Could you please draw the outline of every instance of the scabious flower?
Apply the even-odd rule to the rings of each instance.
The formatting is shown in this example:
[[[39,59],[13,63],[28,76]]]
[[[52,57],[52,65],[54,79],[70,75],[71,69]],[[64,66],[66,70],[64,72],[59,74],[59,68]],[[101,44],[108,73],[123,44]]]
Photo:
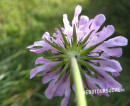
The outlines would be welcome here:
[[[80,71],[83,83],[84,89],[92,90],[97,89],[105,89],[122,88],[122,85],[113,78],[118,76],[121,74],[119,74],[122,70],[122,68],[119,62],[111,57],[120,57],[122,54],[122,50],[119,46],[126,46],[128,42],[126,38],[122,36],[118,36],[110,39],[107,39],[114,33],[114,29],[113,25],[109,25],[105,27],[103,27],[100,31],[99,29],[106,19],[104,15],[100,14],[93,18],[94,19],[90,19],[85,15],[81,15],[79,20],[78,17],[81,12],[82,8],[79,4],[75,9],[74,17],[71,25],[68,19],[67,14],[64,14],[63,17],[64,28],[60,27],[59,29],[56,29],[56,33],[53,33],[53,35],[51,35],[47,32],[44,33],[41,41],[37,41],[32,45],[31,45],[26,48],[29,48],[31,52],[37,53],[41,53],[48,50],[51,50],[52,54],[51,56],[37,58],[35,64],[41,64],[41,66],[38,66],[30,71],[30,79],[32,79],[35,75],[43,77],[42,79],[42,83],[47,84],[45,83],[49,83],[49,85],[45,92],[45,94],[48,99],[52,99],[53,96],[65,96],[61,103],[61,106],[66,106],[68,103],[70,96],[71,91],[74,90],[76,93],[75,89],[75,85],[73,82],[72,70],[70,58],[73,56],[76,58]],[[109,94],[105,93],[100,94],[100,93],[96,95],[104,95],[109,96]],[[37,73],[42,72],[42,75]],[[35,48],[37,47],[41,46],[40,47],[42,48]]]

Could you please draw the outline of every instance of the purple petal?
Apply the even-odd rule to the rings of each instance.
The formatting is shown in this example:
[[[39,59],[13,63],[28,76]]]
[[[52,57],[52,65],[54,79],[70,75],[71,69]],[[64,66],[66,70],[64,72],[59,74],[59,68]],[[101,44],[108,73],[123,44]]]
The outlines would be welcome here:
[[[93,90],[98,90],[99,88],[98,89],[97,84],[100,88],[101,89],[107,89],[107,87],[103,79],[103,82],[99,76],[98,79],[94,78],[93,78],[89,76],[85,73],[86,80],[89,88]],[[110,96],[106,93],[98,93],[98,92],[95,94],[99,95],[103,95]],[[92,94],[92,96],[93,96],[93,95]]]
[[[119,72],[112,72],[112,76],[116,77],[120,75]]]
[[[53,39],[53,43],[54,41],[55,43],[63,48],[65,48],[64,44],[62,39],[56,38],[58,39]]]
[[[115,80],[113,80],[115,79],[106,72],[104,71],[99,67],[94,65],[92,65],[100,74],[104,76],[105,80],[106,80],[105,83],[108,89],[109,88],[120,88],[121,90],[122,86],[119,82],[118,82]]]
[[[65,98],[62,100],[61,105],[62,106],[67,106],[70,96],[70,94],[71,90],[69,86],[65,89]]]
[[[79,27],[84,26],[86,24],[88,24],[86,23],[90,20],[89,19],[87,16],[83,15],[80,17],[79,23]]]
[[[85,78],[86,76],[87,83],[89,87],[90,88],[94,90],[94,89],[98,89],[99,88],[95,85],[98,84],[101,88],[105,89],[106,87],[106,85],[102,82],[98,81],[98,79],[90,77],[90,76],[85,73]]]
[[[93,50],[92,52],[96,52],[94,53],[99,52],[103,51],[103,52],[100,57],[102,58],[111,57],[109,56],[118,57],[122,56],[122,48],[108,48],[104,47],[103,43],[102,45]],[[96,55],[96,54],[95,53],[95,55]]]
[[[75,23],[76,25],[78,21],[78,16],[81,12],[82,11],[82,7],[79,5],[77,5],[75,9],[74,17],[72,21],[72,25],[73,27]]]
[[[98,33],[100,37],[103,37],[104,39],[104,40],[113,34],[115,30],[113,25],[108,25],[105,29],[105,27],[102,29],[103,30]]]
[[[112,72],[112,70],[110,71],[114,74],[120,74],[118,73],[122,71],[122,68],[119,62],[113,59],[109,60],[111,59],[107,59],[105,60],[99,60],[101,61],[97,60],[91,60],[91,62],[96,63],[94,64],[99,63],[100,63],[100,67],[103,71],[105,69],[103,68],[108,68],[109,67],[114,69]],[[115,69],[116,71],[117,72],[114,71]],[[106,71],[108,71],[107,69]]]
[[[87,27],[89,27],[88,23],[89,25],[90,23],[89,18],[86,16],[82,15],[80,18],[79,22],[79,26],[76,28],[77,38],[78,43],[79,41],[79,40],[85,36],[88,32]],[[80,42],[81,42],[81,41],[80,40]]]
[[[57,77],[57,73],[60,69],[59,67],[58,69],[54,71],[49,74],[44,76],[42,80],[42,83],[46,84],[47,83],[53,79],[56,79]],[[51,66],[50,70],[52,68]]]
[[[113,25],[108,25],[108,26],[103,28],[100,32],[97,33],[98,36],[99,34],[98,42],[99,42],[103,41],[109,37],[113,34],[115,30]]]
[[[64,98],[61,103],[61,106],[67,106],[69,99],[70,98]]]
[[[88,41],[88,43],[85,47],[85,49],[90,47],[91,46],[92,46],[103,41],[109,37],[114,33],[114,27],[112,25],[108,25],[108,26],[103,28],[100,32],[97,33],[93,32],[90,37]]]
[[[67,35],[67,38],[70,43],[69,39],[70,41],[71,37],[72,39],[73,29],[70,25],[70,24],[68,20],[67,14],[65,14],[63,15],[63,19],[64,27],[66,28],[62,28],[62,31],[65,32],[63,33]]]
[[[121,57],[122,55],[122,48],[113,48],[111,49],[105,49],[103,54],[101,55],[104,57],[111,57],[109,56],[117,57]]]
[[[46,63],[45,65],[47,69],[41,74],[40,74],[36,76],[43,76],[47,74],[49,70],[50,72],[51,68],[52,68],[58,63],[60,62],[48,62],[50,63]]]
[[[29,47],[29,49],[34,47],[35,46],[44,46],[46,44],[45,41],[38,41],[34,42],[34,44],[27,47],[28,49]]]
[[[58,76],[57,74],[57,77],[49,83],[49,85],[45,92],[45,96],[49,99],[52,99],[54,93],[56,89],[55,81],[56,83]]]
[[[116,72],[121,72],[122,68],[119,62],[113,59],[109,60],[109,59],[105,61],[99,61],[102,68],[102,66],[106,67],[104,66],[109,66],[116,70],[118,71]]]
[[[116,70],[108,66],[104,66],[106,67],[101,67],[102,70],[110,72],[118,72]]]
[[[58,29],[56,29],[56,33],[53,34],[54,37],[56,37],[56,39],[62,39],[61,31]]]
[[[43,57],[38,57],[35,62],[36,66],[38,64],[44,64],[50,62],[50,60],[46,59]]]
[[[57,90],[55,92],[55,96],[63,96],[63,95],[65,92],[65,90],[70,83],[70,82],[69,78],[67,74],[64,74],[60,80],[61,80],[61,81],[58,87],[57,86]],[[67,79],[67,77],[68,77],[68,78]]]
[[[35,68],[30,71],[30,79],[32,79],[37,73],[42,71],[46,69],[45,65],[41,65],[43,66],[39,66]]]
[[[50,76],[44,76],[42,80],[42,84],[43,82],[45,84],[54,79],[58,77],[57,76],[53,74],[48,75]]]
[[[104,23],[106,19],[104,15],[105,14],[100,14],[98,15],[94,18],[96,26],[100,26]]]
[[[47,32],[45,32],[42,37],[42,39],[46,40],[46,39],[50,41],[51,42],[50,38],[51,38],[49,33]]]
[[[106,19],[104,15],[102,14],[97,15],[94,19],[94,22],[92,24],[90,28],[92,29],[90,30],[94,30],[97,31],[100,27],[105,21]]]
[[[56,95],[54,96],[59,96],[57,95],[62,96],[63,96],[64,90],[58,92],[58,88],[63,84],[63,79],[64,79],[66,75],[63,75],[65,76],[60,79],[62,80],[59,80],[56,84],[56,82],[58,79],[59,75],[58,74],[56,78],[55,76],[55,79],[51,81],[48,87],[45,92],[46,97],[49,99],[51,99],[56,91]],[[68,85],[67,83],[67,85],[66,88]],[[66,95],[66,90],[65,93]],[[59,90],[60,90],[60,89],[59,88]]]
[[[44,73],[43,73],[42,76],[43,74],[46,74],[47,71],[49,71],[52,67],[54,67],[58,62],[49,62],[41,66],[39,66],[35,68],[30,71],[30,79],[32,79],[38,73],[42,71],[44,71]],[[45,70],[45,71],[44,70]]]
[[[49,44],[44,41],[36,41],[38,42],[34,42],[34,44],[27,47],[28,48],[29,48],[31,52],[40,53],[47,50],[52,49],[54,52],[54,48],[49,45]],[[41,46],[41,48],[37,49],[39,48],[33,48],[37,46]]]
[[[83,24],[85,25],[81,24],[83,25],[79,25],[80,30],[86,33],[87,36],[93,29],[90,29],[91,24],[94,22],[94,19],[90,19],[89,21],[85,20],[88,22]]]
[[[70,26],[70,22],[69,22],[67,14],[64,14],[63,17],[63,21],[65,29],[68,28],[72,27]]]
[[[122,46],[126,46],[128,44],[128,40],[124,37],[122,36],[119,36],[112,38],[107,41],[104,42],[104,45],[108,47]]]

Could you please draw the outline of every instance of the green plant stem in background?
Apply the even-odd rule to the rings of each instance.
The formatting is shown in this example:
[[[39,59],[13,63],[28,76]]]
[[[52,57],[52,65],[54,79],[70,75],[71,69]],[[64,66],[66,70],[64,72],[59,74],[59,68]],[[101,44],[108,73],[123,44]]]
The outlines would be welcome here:
[[[85,98],[85,94],[83,85],[82,80],[79,69],[77,61],[75,57],[72,57],[71,59],[71,63],[73,74],[74,81],[75,85],[76,92],[77,102],[77,106],[87,106],[87,101],[86,100],[88,99]]]

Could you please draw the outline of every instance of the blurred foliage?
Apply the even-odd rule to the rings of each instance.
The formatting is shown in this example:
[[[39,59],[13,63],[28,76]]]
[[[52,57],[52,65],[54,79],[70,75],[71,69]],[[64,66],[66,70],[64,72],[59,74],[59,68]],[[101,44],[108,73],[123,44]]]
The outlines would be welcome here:
[[[43,54],[37,54],[31,53],[25,48],[31,44],[35,41],[40,40],[42,35],[45,31],[52,33],[54,32],[56,27],[58,27],[60,23],[63,27],[62,16],[65,13],[67,13],[69,17],[69,20],[72,20],[75,6],[79,4],[83,6],[82,14],[88,15],[91,18],[100,13],[102,13],[106,15],[107,20],[104,25],[110,24],[114,25],[116,30],[114,36],[118,35],[122,35],[126,37],[130,40],[130,12],[129,14],[130,6],[130,0],[72,0],[0,0],[0,106],[38,106],[36,105],[45,106],[59,106],[61,101],[64,97],[55,97],[51,100],[49,100],[45,97],[44,92],[48,84],[43,85],[41,81],[42,78],[36,77],[30,81],[29,76],[30,69],[35,67],[34,63],[36,58]],[[116,79],[122,84],[126,91],[122,93],[110,93],[111,97],[100,96],[96,96],[93,98],[89,95],[87,96],[88,100],[88,105],[91,106],[130,106],[130,77],[129,79],[130,73],[129,69],[130,63],[130,50],[129,46],[123,48],[124,52],[122,59],[117,59],[121,62],[123,69],[120,76]],[[69,103],[69,106],[76,105],[73,103],[74,95],[73,95]]]

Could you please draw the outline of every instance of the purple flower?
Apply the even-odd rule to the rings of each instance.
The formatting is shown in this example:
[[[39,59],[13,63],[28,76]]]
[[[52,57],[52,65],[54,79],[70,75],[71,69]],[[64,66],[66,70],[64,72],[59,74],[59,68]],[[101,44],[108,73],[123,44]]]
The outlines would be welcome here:
[[[104,15],[100,14],[93,18],[94,19],[90,19],[85,15],[81,15],[79,20],[78,17],[81,12],[82,8],[79,4],[75,9],[74,17],[71,25],[66,14],[63,15],[64,28],[62,28],[56,29],[56,34],[55,32],[52,36],[47,32],[44,33],[41,41],[34,42],[34,44],[27,47],[28,48],[29,48],[31,52],[37,53],[41,53],[50,49],[53,54],[53,55],[45,57],[40,57],[36,60],[35,64],[41,64],[41,66],[38,66],[30,71],[30,79],[37,75],[37,76],[41,76],[43,77],[42,82],[44,84],[49,82],[50,83],[48,87],[45,92],[45,94],[48,99],[52,99],[53,96],[65,96],[61,103],[61,106],[66,106],[68,103],[70,96],[71,90],[75,90],[75,85],[74,87],[71,71],[71,65],[70,58],[72,55],[75,56],[78,62],[85,90],[86,89],[92,90],[97,89],[122,88],[122,85],[113,78],[118,76],[121,74],[119,74],[122,70],[122,68],[119,62],[114,59],[110,58],[113,57],[120,57],[122,54],[122,50],[119,46],[126,46],[128,42],[126,38],[122,36],[118,36],[107,40],[114,32],[114,30],[115,30],[113,25],[109,25],[100,30],[99,29],[106,19]],[[99,95],[104,95],[109,96],[109,94],[105,93],[101,93],[103,94],[96,94]],[[34,48],[38,46],[42,47],[40,48]],[[38,74],[39,72],[43,72],[42,74]]]

